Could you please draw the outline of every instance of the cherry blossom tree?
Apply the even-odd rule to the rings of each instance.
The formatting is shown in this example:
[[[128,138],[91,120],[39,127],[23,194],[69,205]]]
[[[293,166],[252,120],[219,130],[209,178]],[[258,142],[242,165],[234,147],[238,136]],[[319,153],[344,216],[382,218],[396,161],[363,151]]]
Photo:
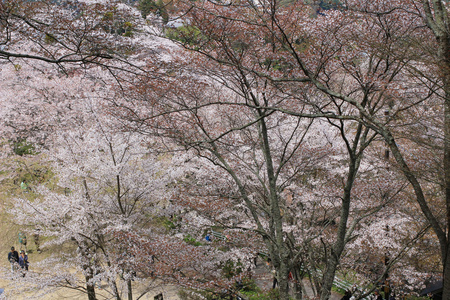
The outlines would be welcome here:
[[[141,293],[147,292],[162,284],[174,284],[188,288],[217,291],[234,289],[235,279],[247,273],[250,263],[249,254],[235,246],[228,252],[219,251],[210,244],[190,245],[184,240],[187,235],[195,236],[200,232],[190,227],[171,236],[162,224],[179,211],[168,204],[176,183],[171,180],[181,173],[170,161],[176,156],[162,152],[158,142],[136,132],[127,131],[127,126],[111,116],[114,110],[101,101],[110,95],[105,81],[98,81],[99,75],[92,69],[85,73],[42,78],[38,71],[33,78],[24,77],[26,67],[19,71],[12,70],[9,88],[13,91],[25,81],[27,88],[14,96],[5,93],[3,100],[5,104],[11,105],[11,111],[5,113],[5,122],[16,127],[8,132],[8,137],[26,136],[40,154],[32,159],[49,161],[57,182],[33,182],[32,190],[35,197],[21,197],[16,203],[16,208],[10,212],[17,217],[20,224],[39,228],[42,236],[53,237],[46,245],[66,249],[61,255],[41,262],[32,267],[45,270],[40,274],[28,276],[26,281],[42,288],[67,287],[84,291],[90,299],[96,299],[96,286],[106,282],[109,286],[101,292],[107,292],[117,299],[133,297],[133,287],[138,284],[146,288],[136,290]],[[230,277],[223,277],[222,265],[231,260],[243,265],[243,271]],[[33,120],[23,113],[33,111]],[[84,275],[84,284],[78,277]],[[33,134],[33,128],[39,129]]]
[[[162,165],[151,152],[147,143],[134,134],[112,130],[108,120],[100,115],[97,107],[92,103],[83,110],[74,108],[77,112],[77,119],[65,120],[73,126],[69,129],[54,132],[55,137],[49,150],[45,152],[47,159],[54,162],[54,170],[58,177],[58,185],[61,189],[51,190],[43,185],[34,187],[35,192],[43,196],[33,200],[20,199],[16,202],[18,206],[15,214],[22,223],[40,227],[43,235],[54,237],[49,244],[62,245],[68,243],[75,243],[77,248],[77,256],[67,261],[72,266],[79,266],[86,279],[86,291],[89,299],[95,299],[95,283],[104,280],[110,285],[112,295],[118,299],[120,295],[116,280],[119,274],[128,281],[132,279],[132,270],[121,269],[117,263],[120,249],[115,248],[114,232],[139,232],[146,229],[149,217],[158,215],[156,205],[165,199],[166,186],[169,179],[164,173]],[[59,271],[60,277],[57,281],[72,283],[67,276],[67,271]],[[49,261],[41,263],[51,265]],[[48,268],[48,275],[53,274]],[[131,295],[130,288],[127,293]]]
[[[20,58],[38,60],[59,65],[62,69],[64,64],[101,65],[107,60],[120,57],[124,58],[129,38],[133,36],[133,30],[137,30],[139,26],[136,11],[119,1],[49,1],[45,0],[37,1],[7,1],[0,3],[1,43],[0,56],[2,60],[13,61]]]
[[[381,180],[374,184],[372,176],[388,176],[384,160],[377,163],[378,156],[372,157],[372,161],[362,162],[363,154],[378,135],[362,124],[346,122],[332,118],[320,121],[307,109],[319,109],[316,95],[310,90],[302,94],[303,98],[292,96],[291,87],[285,86],[286,90],[271,86],[271,82],[239,66],[228,67],[194,56],[187,73],[184,66],[176,78],[152,85],[145,79],[135,84],[129,95],[135,109],[127,103],[119,101],[114,102],[124,118],[136,122],[143,133],[159,136],[189,151],[190,155],[185,159],[190,165],[177,203],[197,212],[210,221],[196,226],[211,226],[216,224],[226,229],[231,238],[257,252],[262,250],[268,252],[276,270],[282,297],[287,297],[289,272],[293,276],[296,297],[301,298],[301,280],[307,269],[319,277],[315,270],[325,267],[326,280],[321,277],[317,282],[323,298],[329,292],[346,244],[353,240],[360,224],[376,213],[378,217],[398,196],[404,185],[401,181],[391,185],[388,180]],[[252,231],[261,237],[265,244],[247,243],[240,238],[245,231]],[[327,109],[334,108],[342,113],[347,112],[346,108],[330,101]],[[296,106],[300,112],[286,114],[282,107]],[[415,240],[416,236],[410,232],[401,236],[406,240]],[[405,248],[397,254],[404,255]],[[372,184],[376,189],[367,189]]]
[[[379,134],[386,140],[403,172],[418,193],[420,184],[407,169],[397,144],[393,142],[393,134],[400,124],[394,124],[393,119],[414,109],[420,110],[420,103],[426,102],[435,103],[437,87],[429,78],[414,76],[421,70],[416,47],[413,52],[408,48],[420,41],[424,48],[429,46],[430,39],[423,39],[430,32],[415,25],[423,23],[423,11],[413,1],[409,3],[416,14],[400,9],[399,3],[369,2],[348,3],[339,10],[328,10],[313,18],[308,6],[299,3],[284,5],[270,1],[264,2],[253,3],[186,3],[188,26],[180,30],[170,31],[171,36],[184,47],[200,54],[214,62],[209,77],[237,92],[254,109],[283,112],[297,117],[334,119],[349,125],[348,120],[356,120],[370,140]],[[330,267],[321,295],[323,299],[328,298],[336,263],[343,249],[343,244],[338,242],[334,249],[335,257],[326,265]],[[167,105],[182,111],[205,106],[202,101],[190,106],[182,101],[176,105]],[[427,212],[426,201],[419,200],[420,206],[431,223],[435,223],[434,230],[439,232],[438,221]],[[305,91],[311,91],[312,86],[323,93],[315,97],[305,97]],[[274,95],[290,97],[294,100],[268,102]],[[262,102],[252,94],[252,89],[262,92]],[[344,220],[339,237],[343,237],[348,227]],[[229,87],[225,82],[228,78],[238,79]],[[205,66],[205,60],[199,59],[198,65]],[[219,137],[208,133],[214,142]],[[364,149],[365,145],[361,146],[356,142],[356,149]],[[304,111],[305,103],[310,105],[309,111]],[[193,94],[187,85],[182,88]],[[197,116],[196,121],[203,123],[203,119]],[[440,6],[446,15],[445,4]],[[352,186],[353,180],[349,177],[348,183]],[[230,104],[224,100],[215,102]],[[173,124],[179,118],[170,119]],[[390,153],[384,150],[386,156]]]

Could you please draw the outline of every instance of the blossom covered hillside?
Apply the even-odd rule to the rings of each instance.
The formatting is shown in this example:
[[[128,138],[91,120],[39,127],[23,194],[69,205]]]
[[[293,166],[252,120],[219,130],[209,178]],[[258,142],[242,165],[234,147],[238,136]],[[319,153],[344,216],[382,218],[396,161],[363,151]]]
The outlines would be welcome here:
[[[46,240],[45,246],[66,249],[63,255],[40,262],[53,267],[27,276],[28,289],[69,286],[82,290],[90,300],[99,299],[98,286],[103,286],[114,299],[132,298],[137,284],[145,285],[144,294],[155,284],[176,284],[201,297],[225,297],[243,294],[254,282],[254,259],[261,257],[269,263],[279,299],[303,299],[305,279],[310,279],[316,298],[328,300],[336,277],[344,278],[355,285],[354,297],[362,299],[383,286],[385,293],[418,293],[430,276],[443,278],[443,299],[450,297],[450,249],[448,240],[450,187],[449,126],[449,3],[445,1],[343,1],[312,4],[307,1],[159,1],[4,1],[0,4],[0,53],[2,160],[2,182],[8,189],[6,206],[14,222],[30,231],[38,228]],[[15,161],[35,161],[45,165],[47,176],[25,175]],[[17,189],[24,178],[30,178],[26,192]]]

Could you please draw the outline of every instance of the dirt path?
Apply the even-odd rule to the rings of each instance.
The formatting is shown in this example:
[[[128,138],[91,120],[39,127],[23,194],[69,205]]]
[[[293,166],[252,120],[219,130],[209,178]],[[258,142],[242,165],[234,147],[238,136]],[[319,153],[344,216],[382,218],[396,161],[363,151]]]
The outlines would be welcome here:
[[[46,300],[86,300],[87,298],[85,294],[75,290],[64,288],[60,288],[38,299]],[[161,285],[156,287],[151,291],[144,295],[139,299],[146,300],[153,300],[156,295],[163,293],[163,300],[178,300],[180,299],[177,293],[179,289],[175,286],[169,285]],[[272,286],[272,275],[268,272],[266,267],[262,262],[257,265],[255,277],[257,285],[264,290],[269,290]],[[37,299],[38,297],[39,291],[20,295],[16,295],[5,299],[22,300]],[[15,290],[13,286],[14,284],[13,280],[0,279],[0,288],[4,288],[6,293],[11,289]],[[99,289],[96,292],[99,300],[111,299],[111,296],[107,294],[105,290]],[[137,299],[143,289],[143,285],[134,284],[134,299]],[[312,290],[307,282],[305,282],[306,294],[305,296],[313,296]],[[330,300],[340,300],[342,296],[333,292]],[[8,270],[2,269],[7,272]]]
[[[51,300],[86,300],[87,298],[86,294],[76,290],[65,288],[58,288],[43,296],[41,295],[39,290],[32,292],[20,294],[15,293],[14,295],[8,296],[4,299],[10,300],[30,300],[34,299]],[[175,286],[167,285],[160,285],[140,298],[143,300],[154,300],[154,297],[159,294],[163,294],[163,300],[180,300],[177,294],[178,290]],[[7,295],[9,291],[17,291],[17,287],[14,287],[14,280],[0,279],[0,288],[5,289],[5,294]],[[96,292],[97,298],[100,300],[112,299],[111,295],[107,293],[105,289],[97,289]],[[137,299],[143,289],[136,284],[135,283],[134,292],[134,299]]]
[[[44,296],[40,295],[42,291],[36,290],[26,294],[18,292],[20,288],[17,284],[11,277],[9,266],[6,257],[8,253],[4,253],[5,258],[0,265],[0,272],[5,275],[0,277],[0,288],[4,289],[6,295],[13,293],[5,299],[20,300],[40,299],[47,300],[87,300],[87,295],[77,290],[65,288],[59,288],[52,291]],[[163,300],[179,300],[178,289],[176,286],[170,285],[156,284],[154,281],[151,285],[153,289],[139,299],[146,300],[154,300],[155,295],[163,294]],[[258,286],[264,290],[269,290],[272,286],[272,282],[273,278],[271,273],[267,269],[266,265],[261,261],[259,261],[255,272],[255,279]],[[133,299],[137,299],[145,288],[145,283],[133,282]],[[99,300],[112,299],[111,295],[107,293],[107,288],[105,285],[103,289],[97,289],[96,292]],[[45,250],[43,254],[38,254],[34,251],[30,251],[29,257],[31,262],[39,260],[47,256]],[[306,296],[313,296],[313,292],[309,285],[305,280]],[[332,293],[331,300],[340,300],[342,296],[336,293]],[[27,284],[21,280],[22,284]]]

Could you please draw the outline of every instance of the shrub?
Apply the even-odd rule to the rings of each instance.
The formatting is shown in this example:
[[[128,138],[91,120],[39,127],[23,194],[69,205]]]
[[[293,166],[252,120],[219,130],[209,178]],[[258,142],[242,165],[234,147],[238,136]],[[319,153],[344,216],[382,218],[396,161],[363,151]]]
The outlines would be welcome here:
[[[221,264],[220,268],[222,269],[223,275],[225,278],[229,279],[242,273],[243,269],[242,268],[242,264],[239,259],[237,263],[230,259],[223,263]]]
[[[190,235],[188,234],[187,236],[182,239],[186,242],[186,243],[191,245],[194,246],[199,246],[203,244],[199,242],[194,238]]]
[[[20,141],[13,143],[13,149],[14,153],[20,156],[27,155],[32,155],[37,154],[35,150],[35,148],[33,144],[28,142],[25,140],[20,140]]]

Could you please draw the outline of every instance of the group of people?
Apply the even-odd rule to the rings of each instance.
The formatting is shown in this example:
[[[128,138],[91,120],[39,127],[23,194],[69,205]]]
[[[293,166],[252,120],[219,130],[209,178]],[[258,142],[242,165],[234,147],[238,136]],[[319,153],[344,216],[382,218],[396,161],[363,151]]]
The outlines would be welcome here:
[[[14,247],[11,247],[11,251],[8,254],[8,261],[10,262],[11,266],[11,272],[14,272],[20,268],[22,272],[22,276],[24,277],[26,273],[24,272],[28,271],[29,262],[27,253],[23,250],[20,251],[20,256],[19,254],[15,249]]]

